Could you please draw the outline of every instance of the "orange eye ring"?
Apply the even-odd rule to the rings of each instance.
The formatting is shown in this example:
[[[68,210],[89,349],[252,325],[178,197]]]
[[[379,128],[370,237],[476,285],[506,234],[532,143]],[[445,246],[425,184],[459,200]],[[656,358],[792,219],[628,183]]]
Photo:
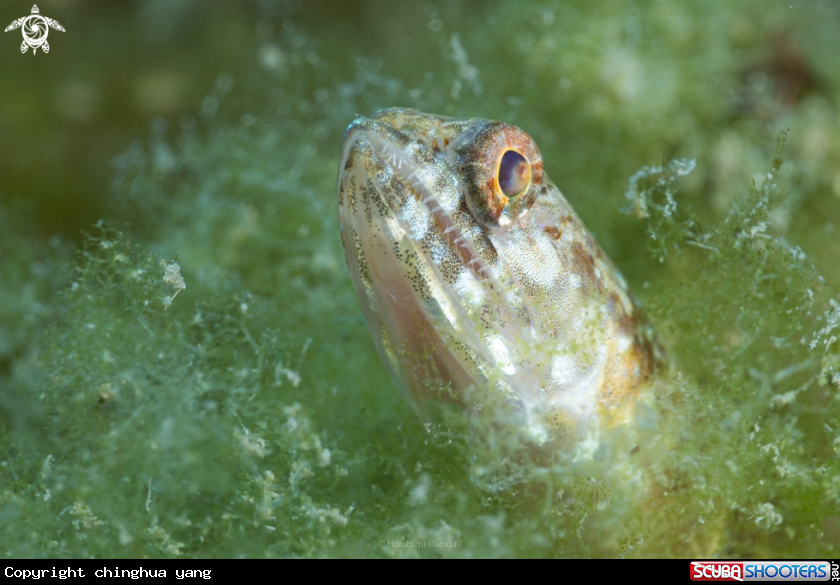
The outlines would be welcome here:
[[[543,178],[543,163],[539,150],[530,136],[515,126],[499,122],[488,122],[457,149],[461,168],[465,178],[465,197],[469,208],[474,217],[484,225],[493,228],[509,226],[529,210],[541,191]]]

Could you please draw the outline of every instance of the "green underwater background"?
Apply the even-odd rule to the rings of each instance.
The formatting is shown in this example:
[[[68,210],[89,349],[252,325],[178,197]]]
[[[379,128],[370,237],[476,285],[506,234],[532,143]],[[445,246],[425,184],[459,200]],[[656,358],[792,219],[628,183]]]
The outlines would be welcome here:
[[[38,7],[67,30],[49,33],[51,52],[21,55],[17,30],[0,35],[0,553],[7,557],[582,557],[823,558],[840,556],[840,231],[840,3],[799,0],[445,2],[339,1],[45,0]],[[535,455],[504,422],[446,407],[422,420],[391,383],[370,338],[345,265],[337,221],[336,183],[342,132],[353,119],[390,106],[515,123],[536,139],[551,177],[628,280],[659,334],[670,362],[635,411],[633,424],[606,433],[591,459],[564,453]],[[4,2],[0,16],[7,21],[29,14],[29,3]]]

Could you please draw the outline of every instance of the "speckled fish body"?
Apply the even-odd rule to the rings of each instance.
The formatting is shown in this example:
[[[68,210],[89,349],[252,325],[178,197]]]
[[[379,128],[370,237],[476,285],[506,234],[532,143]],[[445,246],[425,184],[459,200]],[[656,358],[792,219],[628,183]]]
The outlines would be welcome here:
[[[481,392],[494,393],[519,413],[534,441],[579,439],[600,425],[621,422],[655,366],[655,341],[621,275],[605,255],[555,185],[545,176],[541,155],[532,138],[513,125],[477,118],[453,119],[395,107],[352,122],[345,135],[340,165],[338,198],[341,232],[347,263],[374,342],[393,379],[418,406],[445,384],[461,402],[480,400]]]

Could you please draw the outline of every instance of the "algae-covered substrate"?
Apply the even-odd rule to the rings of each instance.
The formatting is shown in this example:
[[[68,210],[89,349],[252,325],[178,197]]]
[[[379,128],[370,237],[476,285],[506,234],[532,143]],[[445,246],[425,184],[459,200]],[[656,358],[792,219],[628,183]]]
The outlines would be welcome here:
[[[831,2],[489,2],[415,3],[402,9],[386,1],[357,2],[328,17],[303,4],[260,2],[249,31],[254,49],[223,70],[190,115],[158,117],[130,149],[114,153],[113,190],[99,194],[104,210],[76,242],[42,233],[38,206],[13,206],[0,185],[0,553],[13,557],[836,557],[840,551],[840,349],[840,277],[836,270],[840,238],[840,67],[840,6]],[[497,422],[449,407],[421,420],[390,382],[371,341],[345,265],[336,215],[336,177],[342,133],[352,119],[391,106],[502,120],[523,128],[539,144],[549,174],[626,277],[658,332],[670,360],[627,427],[608,432],[590,457],[533,455]],[[58,40],[46,59],[60,59]]]

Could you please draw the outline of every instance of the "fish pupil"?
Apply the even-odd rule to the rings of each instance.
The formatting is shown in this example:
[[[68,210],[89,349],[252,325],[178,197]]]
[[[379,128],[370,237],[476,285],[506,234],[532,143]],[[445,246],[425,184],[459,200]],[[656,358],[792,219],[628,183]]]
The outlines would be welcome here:
[[[499,163],[498,176],[498,181],[500,188],[504,195],[510,198],[515,197],[526,191],[530,184],[531,178],[531,167],[525,158],[519,153],[513,150],[507,150],[503,155]]]

